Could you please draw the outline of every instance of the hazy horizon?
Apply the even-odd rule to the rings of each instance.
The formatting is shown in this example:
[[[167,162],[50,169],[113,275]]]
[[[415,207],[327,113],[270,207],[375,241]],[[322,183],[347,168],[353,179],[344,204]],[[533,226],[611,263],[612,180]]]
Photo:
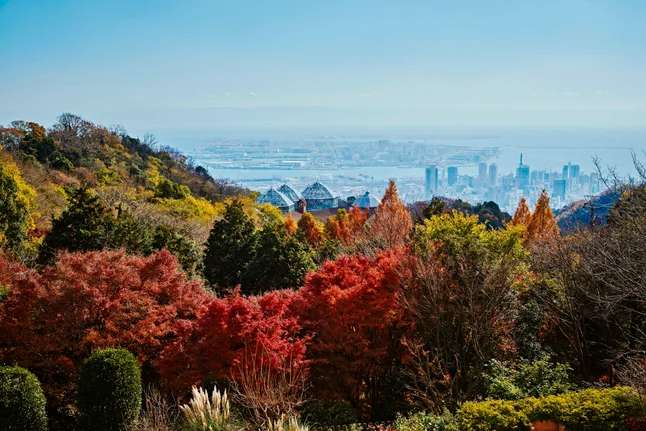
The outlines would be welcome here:
[[[123,124],[127,129],[150,130],[160,127],[231,129],[322,128],[402,128],[561,127],[646,128],[646,50],[642,49],[646,34],[646,3],[634,1],[583,0],[539,2],[466,1],[459,4],[430,1],[389,2],[371,1],[309,3],[286,1],[266,3],[205,1],[113,1],[106,4],[76,0],[46,0],[35,2],[0,0],[0,55],[4,62],[0,74],[0,125],[20,118],[52,124],[60,112],[72,112],[102,124]]]

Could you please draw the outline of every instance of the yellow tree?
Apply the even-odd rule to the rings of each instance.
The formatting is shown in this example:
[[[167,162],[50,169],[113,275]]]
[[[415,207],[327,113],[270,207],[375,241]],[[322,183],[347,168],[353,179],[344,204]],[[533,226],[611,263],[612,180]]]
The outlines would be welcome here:
[[[318,247],[323,240],[323,234],[324,228],[322,223],[314,216],[310,212],[305,212],[298,221],[297,227],[298,233],[302,235],[309,244],[314,247]]]
[[[527,230],[527,237],[528,241],[531,241],[539,239],[547,239],[556,237],[560,234],[558,226],[549,204],[549,198],[546,192],[543,191],[536,204],[534,212],[531,217]]]
[[[531,221],[531,216],[529,208],[526,200],[523,196],[519,202],[511,223],[514,225],[521,225],[528,226]]]
[[[413,222],[409,211],[406,205],[399,197],[397,188],[394,181],[390,180],[380,204],[377,209],[376,213],[369,222],[367,234],[369,240],[378,242],[387,248],[396,247],[405,244],[409,236],[413,226]]]

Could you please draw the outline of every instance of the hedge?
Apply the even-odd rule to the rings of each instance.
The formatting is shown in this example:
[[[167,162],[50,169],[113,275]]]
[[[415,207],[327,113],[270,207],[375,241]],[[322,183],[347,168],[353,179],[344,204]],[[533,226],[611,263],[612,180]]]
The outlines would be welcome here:
[[[637,392],[628,387],[615,387],[607,389],[591,389],[537,398],[527,398],[515,401],[492,400],[479,402],[468,402],[463,404],[457,414],[457,420],[460,431],[519,431],[530,430],[532,421],[545,420],[554,420],[564,425],[568,431],[591,431],[624,430],[626,418],[642,415],[644,411],[643,401]]]

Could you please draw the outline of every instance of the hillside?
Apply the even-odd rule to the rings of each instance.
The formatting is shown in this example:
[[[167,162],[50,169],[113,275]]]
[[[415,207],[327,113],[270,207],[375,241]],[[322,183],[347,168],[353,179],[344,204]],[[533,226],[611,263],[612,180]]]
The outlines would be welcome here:
[[[619,200],[620,194],[617,190],[608,190],[598,195],[593,197],[589,200],[581,200],[573,202],[556,211],[555,216],[560,229],[563,234],[569,233],[574,231],[581,227],[591,226],[591,224],[600,225],[606,224],[611,210]]]
[[[217,204],[232,196],[250,196],[251,192],[226,181],[212,178],[204,167],[195,165],[190,159],[169,147],[159,147],[152,136],[146,136],[143,140],[128,135],[124,130],[106,128],[71,114],[62,114],[50,129],[33,122],[15,121],[6,127],[0,127],[1,162],[24,180],[23,188],[30,197],[31,234],[37,237],[51,228],[51,217],[58,215],[66,205],[68,190],[82,186],[91,187],[109,207],[129,210],[170,225],[178,225],[183,231],[191,231],[196,240],[203,240],[209,225],[218,210]]]

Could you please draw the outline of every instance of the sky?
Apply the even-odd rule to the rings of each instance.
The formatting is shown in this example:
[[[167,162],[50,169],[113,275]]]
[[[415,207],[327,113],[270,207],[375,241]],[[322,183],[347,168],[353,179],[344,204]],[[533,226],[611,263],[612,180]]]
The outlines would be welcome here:
[[[121,0],[101,1],[75,0],[0,0],[0,125],[15,119],[31,119],[51,125],[60,112],[72,112],[94,121],[131,127],[295,128],[302,127],[575,127],[646,128],[646,0],[462,0],[448,1],[336,0],[314,1]]]

